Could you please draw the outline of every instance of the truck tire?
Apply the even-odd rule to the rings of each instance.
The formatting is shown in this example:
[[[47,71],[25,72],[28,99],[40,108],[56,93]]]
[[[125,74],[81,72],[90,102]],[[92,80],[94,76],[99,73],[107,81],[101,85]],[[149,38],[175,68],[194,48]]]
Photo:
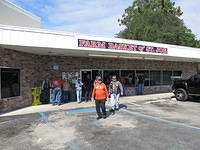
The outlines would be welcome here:
[[[175,96],[177,100],[182,101],[186,101],[188,99],[188,95],[185,89],[180,88],[175,91]]]

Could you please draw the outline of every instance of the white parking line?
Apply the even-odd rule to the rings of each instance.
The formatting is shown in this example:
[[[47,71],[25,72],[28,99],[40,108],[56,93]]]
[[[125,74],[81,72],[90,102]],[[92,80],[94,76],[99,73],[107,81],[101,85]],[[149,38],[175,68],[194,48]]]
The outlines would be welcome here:
[[[148,104],[155,103],[165,102],[169,100],[164,99],[160,99],[158,100],[154,100],[145,102],[144,104]]]
[[[164,123],[169,125],[172,126],[176,127],[177,128],[188,130],[195,132],[196,132],[200,133],[200,128],[198,127],[188,125],[181,123],[170,121],[158,118],[148,115],[143,114],[136,112],[130,111],[125,109],[121,109],[121,111],[125,112],[132,115],[142,118],[152,121],[160,123]]]
[[[14,121],[12,120],[7,120],[9,121],[0,122],[0,125],[6,123]]]
[[[133,102],[130,102],[132,103],[128,103],[134,105],[138,107],[141,107],[142,105],[137,104]]]

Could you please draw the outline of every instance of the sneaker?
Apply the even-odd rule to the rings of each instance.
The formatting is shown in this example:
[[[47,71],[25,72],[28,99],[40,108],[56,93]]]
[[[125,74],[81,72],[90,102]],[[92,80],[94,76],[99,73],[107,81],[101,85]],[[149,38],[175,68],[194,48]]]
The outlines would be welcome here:
[[[100,117],[97,117],[97,120],[101,119],[103,117],[98,116]]]
[[[112,114],[113,115],[115,115],[115,111],[113,109]]]
[[[119,108],[114,109],[117,111],[119,111]]]
[[[105,116],[104,114],[103,119],[106,119],[106,115]]]
[[[111,109],[108,111],[112,112],[115,110]]]

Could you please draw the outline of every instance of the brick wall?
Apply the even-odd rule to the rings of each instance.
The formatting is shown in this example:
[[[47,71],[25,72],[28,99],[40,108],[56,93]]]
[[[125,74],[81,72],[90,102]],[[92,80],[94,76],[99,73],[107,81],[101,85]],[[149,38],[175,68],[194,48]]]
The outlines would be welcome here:
[[[38,57],[35,55],[28,54],[10,50],[6,50],[2,48],[0,48],[0,66],[6,67],[17,68],[21,70],[21,96],[17,97],[7,98],[2,100],[1,98],[0,103],[0,112],[9,111],[18,108],[31,105],[32,101],[31,92],[31,88],[39,77],[39,75],[37,72],[36,62]]]
[[[97,58],[75,57],[64,57],[46,56],[42,56],[31,54],[24,53],[6,49],[0,48],[0,66],[17,68],[21,69],[21,84],[22,82],[21,89],[22,92],[21,96],[12,98],[2,99],[0,101],[0,112],[8,111],[27,106],[31,105],[32,101],[31,92],[31,87],[39,84],[39,81],[47,77],[52,78],[60,78],[62,72],[73,72],[80,71],[80,69],[134,69],[132,70],[139,69],[164,70],[182,70],[183,77],[188,77],[191,75],[196,73],[197,69],[197,63],[166,62],[159,61],[137,60],[125,59],[103,58]],[[171,90],[169,86],[165,86],[159,87],[159,86],[145,88],[145,93],[163,92]],[[58,62],[60,65],[59,71],[53,70],[52,66],[53,62]]]
[[[197,64],[195,63],[169,62],[156,61],[142,60],[122,59],[108,58],[96,58],[76,57],[60,57],[44,56],[40,56],[40,64],[39,66],[42,73],[42,77],[45,77],[46,75],[59,77],[61,76],[61,72],[67,72],[80,71],[80,69],[127,69],[129,70],[134,69],[132,70],[139,69],[162,70],[182,70],[182,74],[184,78],[192,75],[196,73],[197,71]],[[52,70],[52,63],[57,61],[60,65],[60,67],[59,71],[56,71]]]

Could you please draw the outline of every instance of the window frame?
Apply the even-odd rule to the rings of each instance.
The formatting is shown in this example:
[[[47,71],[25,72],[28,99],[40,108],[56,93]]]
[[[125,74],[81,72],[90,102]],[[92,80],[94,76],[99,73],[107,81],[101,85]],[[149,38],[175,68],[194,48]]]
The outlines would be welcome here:
[[[133,73],[134,77],[132,78],[134,83],[135,84],[131,84],[134,86],[129,86],[131,85],[129,84],[128,84],[125,86],[129,85],[128,87],[136,87],[136,79],[135,81],[136,74],[136,70],[134,69],[135,70],[130,69],[124,70],[126,69],[121,69],[120,72],[120,77],[122,77],[122,71],[126,72],[127,71]]]
[[[173,76],[175,76],[175,73],[180,72],[182,74],[179,76],[182,76],[183,71],[181,70],[172,70],[173,72]],[[176,76],[177,76],[177,75],[176,74]]]
[[[22,73],[20,72],[22,72],[20,68],[8,67],[6,67],[0,66],[0,100],[9,99],[9,98],[13,99],[11,98],[21,97],[22,95],[22,79],[21,76],[22,78]],[[1,75],[2,69],[15,69],[19,71],[19,85],[20,83],[19,88],[20,92],[19,90],[19,95],[18,96],[14,96],[3,98],[2,97],[2,88],[1,84],[2,86],[1,79],[2,78]]]
[[[150,72],[151,70],[150,69],[135,69],[135,75],[137,75],[138,72],[143,72],[143,71],[145,72],[145,71],[148,72],[148,85],[145,85],[145,83],[144,83],[144,87],[150,87]],[[136,79],[135,80],[136,80]],[[136,81],[135,81],[136,82]],[[136,87],[136,86],[135,87]]]
[[[113,71],[119,71],[119,76],[121,76],[121,72],[124,71],[131,71],[135,72],[135,76],[137,73],[137,71],[147,71],[149,76],[148,77],[149,81],[147,86],[144,87],[162,86],[168,86],[171,84],[163,84],[164,74],[165,71],[169,71],[172,72],[172,76],[174,76],[175,72],[180,72],[182,77],[183,71],[184,70],[177,70],[179,69],[175,70],[171,69],[169,70],[165,69],[167,70],[163,69],[165,70],[161,69],[135,69],[137,68],[133,69],[112,69],[109,68],[105,69],[89,69],[92,70],[97,70],[102,71],[102,79],[104,79],[104,71],[110,70]],[[161,76],[160,79],[160,85],[151,85],[151,71],[159,71]],[[81,69],[81,71],[84,70],[89,70],[87,69]],[[135,81],[134,82],[136,83],[136,80],[134,79]],[[135,85],[132,87],[136,87]]]
[[[163,86],[162,82],[163,84],[163,76],[162,78],[163,72],[162,74],[163,70],[150,70],[150,84],[151,88],[153,86]],[[160,72],[160,82],[158,79],[159,83],[158,85],[153,85],[151,84],[152,74],[151,73],[154,72]]]
[[[167,86],[172,84],[173,83],[169,84],[164,84],[164,72],[171,72],[171,76],[170,79],[172,83],[172,79],[171,78],[173,75],[173,70],[162,70],[162,82],[161,86]]]

